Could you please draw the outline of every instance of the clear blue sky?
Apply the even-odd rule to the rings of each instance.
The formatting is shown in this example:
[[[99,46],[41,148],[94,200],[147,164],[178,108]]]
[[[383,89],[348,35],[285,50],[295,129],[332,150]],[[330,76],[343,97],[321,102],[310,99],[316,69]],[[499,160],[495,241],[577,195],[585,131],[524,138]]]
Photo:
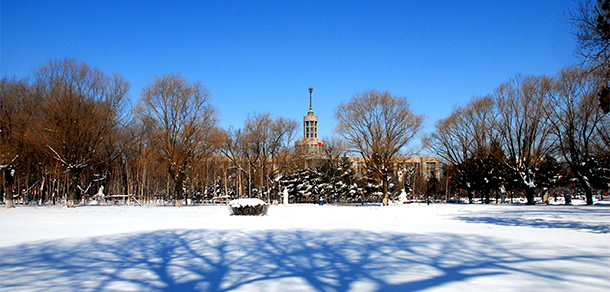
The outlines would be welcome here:
[[[241,127],[247,115],[254,112],[269,112],[275,117],[284,116],[301,122],[309,107],[308,87],[314,87],[314,113],[320,117],[320,137],[329,137],[335,124],[332,115],[336,106],[358,92],[375,89],[406,97],[415,112],[427,115],[426,130],[431,131],[436,121],[449,115],[454,105],[464,105],[475,95],[484,95],[516,75],[553,75],[561,68],[579,62],[574,56],[575,41],[565,13],[576,5],[572,0],[449,1],[115,1],[43,1],[1,0],[1,76],[27,77],[32,70],[51,58],[76,58],[103,69],[107,74],[118,72],[131,82],[130,100],[135,104],[144,86],[158,74],[178,72],[188,79],[202,82],[211,92],[214,104],[221,114],[221,127]]]

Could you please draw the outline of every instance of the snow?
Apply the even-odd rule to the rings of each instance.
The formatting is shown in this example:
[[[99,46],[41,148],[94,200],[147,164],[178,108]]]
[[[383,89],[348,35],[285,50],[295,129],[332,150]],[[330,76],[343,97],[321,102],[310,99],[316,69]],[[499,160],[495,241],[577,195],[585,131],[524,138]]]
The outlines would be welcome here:
[[[610,291],[610,205],[603,201],[594,206],[445,204],[414,204],[383,207],[375,205],[363,206],[304,205],[298,204],[270,206],[267,217],[232,216],[225,206],[148,207],[96,206],[70,208],[54,207],[22,207],[0,210],[0,291],[309,291]]]
[[[253,198],[245,198],[243,199],[239,199],[233,200],[229,202],[229,206],[234,208],[248,206],[253,206],[266,205],[266,202],[263,201],[259,199]]]

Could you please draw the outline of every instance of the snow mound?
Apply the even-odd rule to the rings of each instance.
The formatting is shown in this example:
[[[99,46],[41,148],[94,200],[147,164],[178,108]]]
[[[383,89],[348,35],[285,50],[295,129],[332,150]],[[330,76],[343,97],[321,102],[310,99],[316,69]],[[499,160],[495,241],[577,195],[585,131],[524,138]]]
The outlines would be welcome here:
[[[262,216],[266,215],[268,209],[268,205],[263,200],[250,198],[248,199],[239,199],[230,201],[229,204],[230,209],[233,215],[243,215],[258,216]]]
[[[249,206],[254,207],[252,206],[266,205],[266,202],[263,201],[259,199],[253,198],[247,198],[243,199],[238,199],[230,201],[229,204],[230,207],[242,207]]]

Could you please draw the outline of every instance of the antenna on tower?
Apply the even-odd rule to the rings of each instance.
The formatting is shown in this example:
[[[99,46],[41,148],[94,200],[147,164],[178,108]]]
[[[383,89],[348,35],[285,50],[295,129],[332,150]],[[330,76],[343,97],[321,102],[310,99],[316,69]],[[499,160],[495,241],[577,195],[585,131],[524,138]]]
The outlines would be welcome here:
[[[313,87],[309,87],[308,89],[310,94],[310,106],[309,111],[312,111],[312,95]]]

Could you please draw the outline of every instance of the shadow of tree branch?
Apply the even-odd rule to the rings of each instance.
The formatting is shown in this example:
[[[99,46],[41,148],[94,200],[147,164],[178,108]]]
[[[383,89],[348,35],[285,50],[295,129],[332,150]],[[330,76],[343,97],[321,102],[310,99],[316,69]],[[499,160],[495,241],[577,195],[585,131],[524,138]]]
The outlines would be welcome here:
[[[551,255],[535,251],[541,247],[516,245],[476,235],[377,233],[351,230],[319,231],[287,230],[248,232],[205,230],[166,230],[144,233],[97,237],[85,240],[64,240],[27,244],[0,249],[0,290],[91,291],[123,290],[142,291],[185,291],[278,290],[292,290],[296,287],[314,291],[342,291],[357,290],[363,285],[374,291],[417,291],[461,282],[476,278],[512,276],[517,275],[531,277],[560,285],[566,281],[575,282],[586,290],[603,290],[599,283],[609,284],[610,280],[602,274],[577,273],[576,281],[569,264],[586,262],[592,269],[604,270],[610,258],[607,253]]]
[[[589,219],[593,218],[599,218],[610,217],[610,213],[608,208],[592,208],[588,209],[580,208],[576,209],[572,208],[561,210],[557,210],[558,207],[550,207],[542,209],[516,210],[488,211],[479,212],[464,216],[458,216],[457,219],[469,223],[477,223],[492,224],[502,226],[512,226],[529,227],[551,229],[568,229],[584,231],[595,233],[606,234],[610,233],[610,227],[605,220],[597,222]],[[574,220],[575,216],[579,220]]]

